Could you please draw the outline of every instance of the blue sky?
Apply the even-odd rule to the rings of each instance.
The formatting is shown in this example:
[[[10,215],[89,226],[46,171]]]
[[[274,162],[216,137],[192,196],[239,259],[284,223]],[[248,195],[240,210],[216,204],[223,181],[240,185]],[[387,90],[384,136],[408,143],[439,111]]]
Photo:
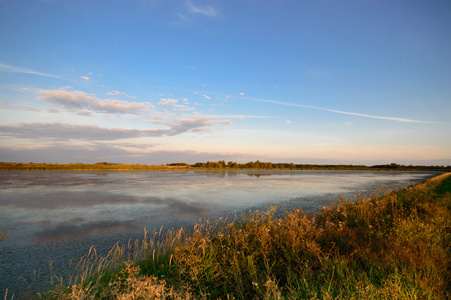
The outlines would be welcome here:
[[[276,162],[373,164],[378,163],[429,164],[451,165],[451,1],[322,1],[231,1],[115,0],[111,1],[59,0],[0,0],[0,161],[11,161],[59,163],[75,162],[94,163],[100,161],[152,164],[222,160],[243,162],[259,160]]]

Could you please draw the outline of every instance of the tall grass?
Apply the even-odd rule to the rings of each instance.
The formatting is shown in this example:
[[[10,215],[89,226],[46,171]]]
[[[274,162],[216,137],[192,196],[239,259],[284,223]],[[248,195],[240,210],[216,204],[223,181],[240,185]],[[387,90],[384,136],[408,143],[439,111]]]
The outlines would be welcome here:
[[[405,189],[365,198],[358,196],[352,201],[341,200],[336,204],[324,207],[316,214],[306,214],[300,209],[288,212],[281,217],[275,218],[275,207],[269,207],[265,212],[253,211],[231,220],[222,219],[198,223],[189,233],[184,229],[154,232],[151,237],[125,245],[117,245],[105,256],[99,256],[93,248],[74,268],[74,273],[67,279],[58,278],[60,283],[41,297],[52,299],[306,299],[451,299],[451,172]]]

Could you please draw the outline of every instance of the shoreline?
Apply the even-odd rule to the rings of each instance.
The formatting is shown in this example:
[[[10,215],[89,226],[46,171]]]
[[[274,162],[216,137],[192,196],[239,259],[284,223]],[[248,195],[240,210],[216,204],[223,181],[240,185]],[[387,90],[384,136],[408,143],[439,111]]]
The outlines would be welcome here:
[[[254,170],[339,170],[362,171],[430,171],[451,172],[451,166],[408,166],[393,164],[368,166],[364,165],[330,165],[308,164],[278,163],[261,163],[259,161],[243,164],[238,164],[229,162],[227,165],[224,163],[197,163],[192,165],[184,164],[151,165],[141,164],[98,163],[93,164],[75,163],[66,164],[40,163],[28,163],[0,162],[0,171],[27,171],[34,170],[38,171],[55,170],[68,171],[66,170],[81,171],[97,170],[120,171],[148,171],[159,170],[170,171],[174,170],[178,171],[183,170],[199,170],[206,171],[210,170],[217,171],[221,170],[225,171]]]

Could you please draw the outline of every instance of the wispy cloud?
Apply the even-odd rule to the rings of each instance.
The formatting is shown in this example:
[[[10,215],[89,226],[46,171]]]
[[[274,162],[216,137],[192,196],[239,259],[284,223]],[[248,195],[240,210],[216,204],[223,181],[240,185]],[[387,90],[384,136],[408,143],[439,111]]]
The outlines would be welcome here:
[[[160,122],[160,124],[168,126],[170,128],[162,129],[135,129],[113,128],[106,128],[93,125],[84,125],[54,122],[50,123],[23,123],[15,125],[0,125],[0,137],[10,137],[26,139],[36,139],[40,140],[44,138],[61,141],[81,140],[82,141],[108,141],[147,137],[173,136],[189,132],[212,132],[216,124],[225,125],[233,123],[228,120],[220,120],[210,119],[206,117],[200,117],[198,118],[173,120],[172,122]]]
[[[137,98],[136,96],[132,96],[128,95],[124,92],[122,92],[115,90],[113,90],[109,92],[108,91],[107,95],[114,95],[114,96],[118,95],[122,95],[127,97],[128,98],[136,99]]]
[[[179,100],[170,98],[162,98],[158,104],[164,106],[169,106],[174,107],[175,110],[180,111],[190,111],[194,110],[194,108],[190,106],[181,104],[177,104]],[[186,101],[185,102],[186,104]]]
[[[360,113],[350,112],[344,111],[325,108],[319,107],[300,104],[284,102],[280,101],[264,99],[253,98],[247,97],[240,97],[240,99],[251,101],[276,104],[279,105],[296,107],[312,109],[326,111],[340,114],[349,115],[368,118],[386,120],[399,122],[416,123],[436,123],[431,121],[425,121],[403,118],[395,117],[379,116]]]
[[[0,72],[20,73],[37,75],[56,78],[61,78],[60,76],[34,71],[34,70],[22,67],[13,66],[0,63]]]
[[[88,111],[104,113],[141,114],[145,114],[149,112],[150,108],[148,104],[144,103],[132,102],[110,99],[100,99],[94,95],[91,95],[81,91],[53,90],[43,90],[39,92],[42,96],[36,98],[39,100],[54,104],[60,108],[71,110],[78,109]]]
[[[33,139],[48,138],[60,140],[83,140],[87,141],[110,140],[115,140],[142,137],[154,137],[168,134],[168,130],[160,129],[134,129],[112,128],[105,128],[93,125],[83,125],[63,123],[22,123],[17,125],[0,125],[0,136],[7,136],[19,138]]]
[[[213,120],[206,117],[199,117],[201,118],[183,119],[179,120],[178,123],[171,126],[170,135],[174,135],[186,132],[212,132],[212,129],[215,124],[232,124],[232,122],[228,120]]]
[[[186,1],[186,5],[188,6],[188,12],[192,14],[199,14],[207,16],[212,17],[217,15],[217,13],[213,6],[210,5],[202,7],[194,4],[190,1]]]

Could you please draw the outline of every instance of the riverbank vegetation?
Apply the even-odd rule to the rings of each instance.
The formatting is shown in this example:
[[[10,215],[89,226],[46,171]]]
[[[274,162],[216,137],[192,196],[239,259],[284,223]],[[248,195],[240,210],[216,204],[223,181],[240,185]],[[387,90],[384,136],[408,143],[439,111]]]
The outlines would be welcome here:
[[[415,166],[411,165],[407,166],[394,163],[389,164],[368,166],[364,165],[327,165],[305,164],[260,162],[258,160],[254,162],[242,163],[220,161],[203,163],[201,162],[190,165],[185,163],[172,163],[164,165],[128,164],[101,162],[93,164],[74,163],[68,164],[26,163],[20,163],[0,162],[0,170],[187,170],[245,170],[249,169],[256,170],[363,170],[372,171],[376,170],[389,171],[451,171],[451,166]]]
[[[185,169],[188,167],[186,166],[146,165],[142,164],[125,164],[102,162],[97,163],[93,164],[75,163],[67,164],[58,164],[36,163],[31,162],[29,163],[14,163],[0,162],[0,170],[113,170],[162,170],[181,169]]]
[[[325,207],[315,214],[306,214],[300,209],[287,212],[281,217],[274,217],[275,207],[263,212],[253,211],[232,220],[205,221],[188,230],[184,229],[154,232],[151,236],[127,245],[116,245],[106,256],[97,255],[94,248],[74,267],[70,278],[52,277],[56,282],[54,288],[39,297],[47,299],[450,299],[451,292],[451,173],[446,173],[411,187],[381,195],[376,194],[367,198],[357,197],[353,200],[340,199],[337,204]]]

